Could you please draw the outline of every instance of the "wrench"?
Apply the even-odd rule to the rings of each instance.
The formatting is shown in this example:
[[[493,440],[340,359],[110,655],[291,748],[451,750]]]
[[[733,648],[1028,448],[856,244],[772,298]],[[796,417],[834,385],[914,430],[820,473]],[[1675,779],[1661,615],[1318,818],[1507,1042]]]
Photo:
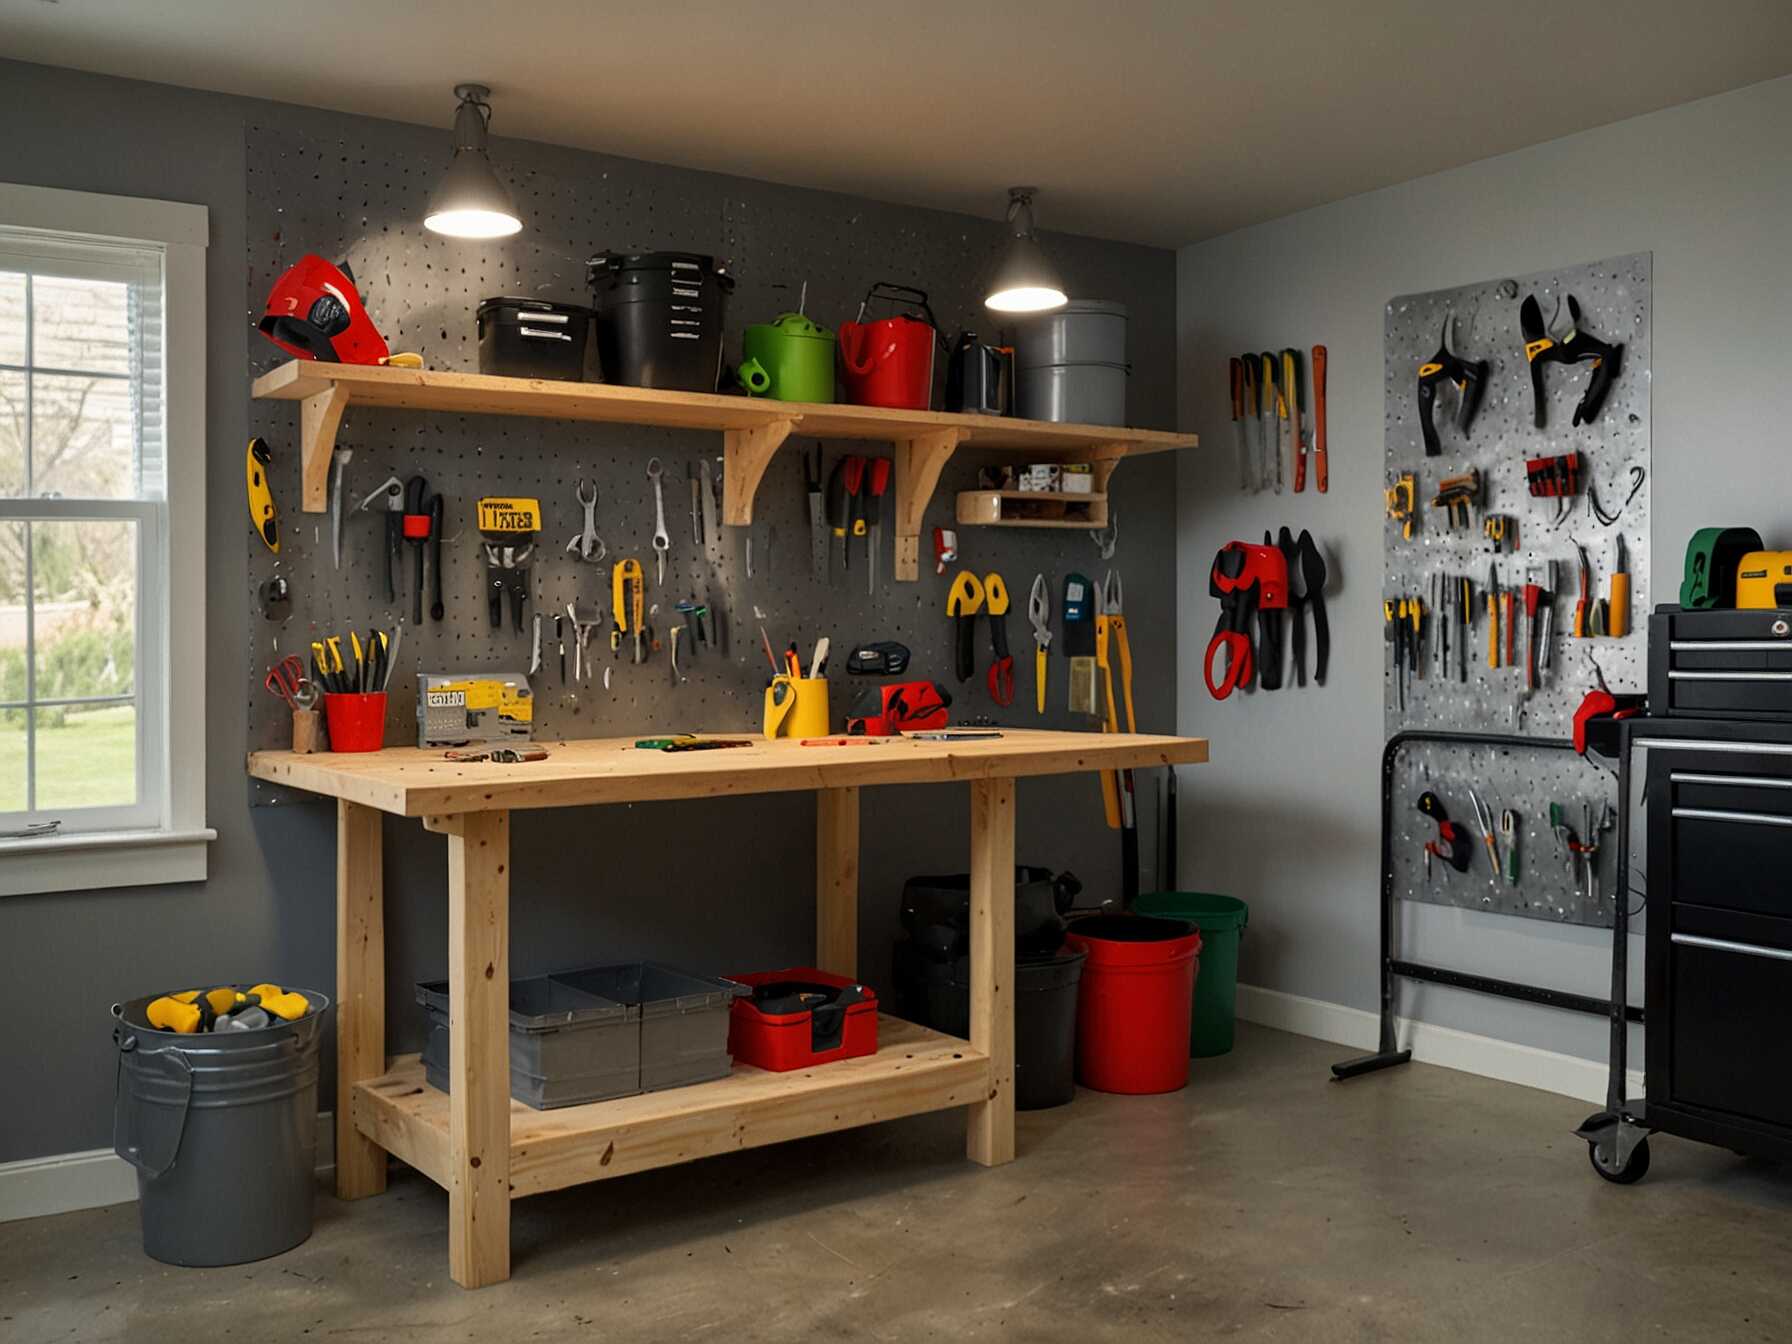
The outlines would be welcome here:
[[[583,509],[584,521],[582,531],[569,540],[565,550],[586,561],[595,563],[601,561],[606,556],[606,547],[595,527],[595,510],[598,494],[595,484],[591,484],[589,499],[586,495],[587,480],[581,478],[577,484],[575,492],[577,500]]]
[[[652,542],[656,555],[656,586],[663,586],[665,558],[670,546],[669,535],[666,528],[661,480],[663,470],[659,457],[651,457],[647,465],[647,474],[653,486],[656,514],[656,527]]]

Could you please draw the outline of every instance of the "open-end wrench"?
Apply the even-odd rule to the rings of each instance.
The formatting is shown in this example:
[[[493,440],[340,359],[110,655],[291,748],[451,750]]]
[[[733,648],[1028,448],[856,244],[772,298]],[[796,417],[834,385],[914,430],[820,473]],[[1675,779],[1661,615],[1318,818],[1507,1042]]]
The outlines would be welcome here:
[[[565,550],[583,560],[594,563],[602,562],[608,550],[595,528],[595,512],[598,496],[596,485],[580,478],[576,485],[575,496],[583,511],[583,529],[567,543]]]
[[[666,527],[661,482],[663,471],[660,459],[656,456],[649,459],[646,470],[653,487],[656,513],[656,527],[652,542],[656,557],[656,586],[663,586],[665,558],[670,546],[670,538]]]

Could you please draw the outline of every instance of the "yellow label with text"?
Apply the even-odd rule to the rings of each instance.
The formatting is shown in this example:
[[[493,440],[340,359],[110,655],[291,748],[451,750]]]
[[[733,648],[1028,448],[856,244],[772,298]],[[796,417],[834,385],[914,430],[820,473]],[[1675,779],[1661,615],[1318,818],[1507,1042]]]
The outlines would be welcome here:
[[[482,497],[477,502],[477,525],[480,532],[508,535],[538,532],[542,526],[540,505],[538,499],[515,497]]]

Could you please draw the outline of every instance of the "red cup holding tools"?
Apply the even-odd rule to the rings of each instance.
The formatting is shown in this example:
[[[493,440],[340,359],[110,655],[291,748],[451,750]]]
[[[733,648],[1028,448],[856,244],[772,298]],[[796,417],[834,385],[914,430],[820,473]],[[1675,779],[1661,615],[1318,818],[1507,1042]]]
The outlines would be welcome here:
[[[338,753],[358,753],[375,752],[383,748],[387,698],[386,692],[365,693],[329,693],[324,696],[324,707],[330,742],[330,751]]]

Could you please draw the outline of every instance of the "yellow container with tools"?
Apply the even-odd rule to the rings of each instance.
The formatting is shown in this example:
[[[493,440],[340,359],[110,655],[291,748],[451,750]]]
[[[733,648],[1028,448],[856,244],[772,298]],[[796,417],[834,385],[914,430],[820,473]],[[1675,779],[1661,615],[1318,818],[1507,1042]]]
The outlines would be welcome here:
[[[764,694],[764,734],[767,739],[820,737],[829,734],[830,715],[827,678],[801,678],[780,674],[775,676]]]

